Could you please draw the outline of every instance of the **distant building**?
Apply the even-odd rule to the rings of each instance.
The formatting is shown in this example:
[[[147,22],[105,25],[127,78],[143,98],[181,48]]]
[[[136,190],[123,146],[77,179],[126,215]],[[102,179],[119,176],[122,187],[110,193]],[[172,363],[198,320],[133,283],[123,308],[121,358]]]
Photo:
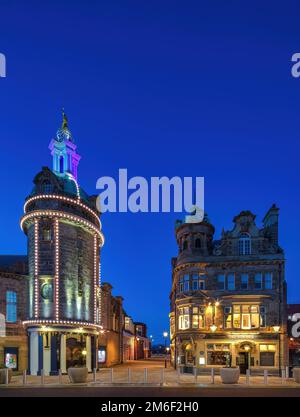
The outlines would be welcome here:
[[[147,335],[147,326],[143,323],[137,322],[133,322],[132,318],[126,315],[124,311],[125,317],[125,321],[123,337],[124,343],[124,362],[132,360],[146,359],[150,357],[150,341]]]
[[[259,228],[255,222],[255,216],[249,211],[243,211],[233,219],[235,225],[231,231],[223,231],[220,240],[214,240],[214,227],[206,216],[201,223],[187,223],[177,222],[175,233],[179,251],[177,257],[172,259],[172,277],[170,327],[172,361],[174,366],[183,365],[187,371],[194,366],[205,369],[227,366],[239,366],[243,374],[251,367],[252,372],[261,372],[264,368],[275,374],[288,363],[286,312],[286,290],[284,253],[278,243],[278,220],[279,210],[274,204],[263,219],[263,227]]]

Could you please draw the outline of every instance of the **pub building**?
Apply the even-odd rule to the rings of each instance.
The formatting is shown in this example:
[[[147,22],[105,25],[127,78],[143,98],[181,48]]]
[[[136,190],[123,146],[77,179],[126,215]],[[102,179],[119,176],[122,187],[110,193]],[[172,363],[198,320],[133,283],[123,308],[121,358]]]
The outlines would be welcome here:
[[[172,259],[172,285],[170,297],[171,304],[170,319],[171,355],[173,367],[182,366],[184,371],[191,371],[194,366],[208,372],[212,367],[216,369],[226,366],[239,366],[242,374],[248,369],[253,373],[260,373],[267,368],[271,374],[277,375],[288,364],[285,264],[284,253],[278,242],[278,224],[279,210],[274,204],[268,211],[262,222],[262,227],[256,226],[255,215],[248,211],[243,211],[234,217],[232,230],[222,232],[221,239],[214,240],[214,227],[205,214],[203,221],[198,223],[176,221],[175,234],[178,250],[178,256]]]

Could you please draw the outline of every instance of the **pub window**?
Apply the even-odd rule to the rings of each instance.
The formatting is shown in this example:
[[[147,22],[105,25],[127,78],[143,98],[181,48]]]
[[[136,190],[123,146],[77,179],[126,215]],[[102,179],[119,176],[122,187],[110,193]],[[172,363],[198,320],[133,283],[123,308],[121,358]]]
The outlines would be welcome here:
[[[260,366],[275,366],[275,357],[276,345],[268,345],[263,344],[261,345],[260,346]]]
[[[228,274],[227,279],[227,289],[230,290],[235,290],[235,278],[234,274]]]
[[[186,239],[183,243],[183,250],[186,250],[188,247],[188,243]]]
[[[264,288],[267,290],[271,290],[273,288],[272,279],[272,273],[265,273],[264,280],[265,280],[264,284]]]
[[[199,289],[198,282],[198,274],[193,274],[192,277],[192,287],[193,291],[195,291]]]
[[[255,289],[262,289],[262,274],[260,273],[256,273],[255,276]]]
[[[228,306],[225,306],[224,309],[224,327],[227,328],[231,328],[232,326],[232,308]]]
[[[185,274],[184,277],[184,291],[189,291],[190,287],[190,283],[189,282],[190,278],[188,274]]]
[[[246,233],[244,233],[240,235],[239,242],[239,254],[242,255],[250,255],[251,253],[251,241],[250,236]]]
[[[207,347],[207,364],[210,365],[229,366],[231,361],[230,349],[230,345],[228,344],[208,344]]]
[[[179,320],[178,325],[179,329],[184,330],[189,328],[190,326],[190,322],[189,307],[179,308]]]
[[[201,290],[205,290],[205,280],[201,279],[199,281],[199,289]]]
[[[225,288],[225,275],[221,274],[219,274],[217,278],[217,284],[218,290],[224,290]]]
[[[6,294],[6,320],[7,322],[16,323],[17,319],[17,293],[13,291],[7,291]]]
[[[192,317],[192,328],[197,329],[204,328],[205,326],[205,308],[203,307],[193,307],[192,312],[193,312]]]
[[[179,280],[179,291],[180,293],[183,292],[184,288],[183,277],[182,275]]]
[[[260,313],[258,305],[233,305],[233,328],[249,329],[253,329],[261,327],[261,320]],[[225,324],[226,326],[226,321]]]
[[[241,277],[241,289],[248,289],[248,283],[249,277],[248,279],[248,274],[242,274]]]

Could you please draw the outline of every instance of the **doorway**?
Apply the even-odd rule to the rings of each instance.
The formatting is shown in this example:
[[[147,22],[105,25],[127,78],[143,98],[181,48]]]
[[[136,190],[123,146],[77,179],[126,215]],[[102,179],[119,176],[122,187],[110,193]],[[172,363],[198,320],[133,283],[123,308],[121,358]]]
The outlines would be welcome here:
[[[247,369],[249,369],[249,353],[247,352],[240,352],[239,355],[239,361],[240,373],[242,374],[246,374]]]

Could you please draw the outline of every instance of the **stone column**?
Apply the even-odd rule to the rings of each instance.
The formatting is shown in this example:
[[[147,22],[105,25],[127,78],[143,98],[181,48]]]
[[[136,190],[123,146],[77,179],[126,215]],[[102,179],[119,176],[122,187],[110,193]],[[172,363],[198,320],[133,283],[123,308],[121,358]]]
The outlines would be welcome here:
[[[61,334],[60,345],[60,368],[62,373],[67,373],[66,366],[66,336],[65,334]]]
[[[87,351],[86,358],[86,367],[87,367],[89,372],[93,371],[92,370],[92,363],[91,346],[91,336],[87,335],[86,338],[86,353]]]
[[[32,375],[36,375],[38,374],[39,362],[39,336],[37,332],[31,332],[30,335],[30,341],[29,339],[30,347],[30,374]]]

